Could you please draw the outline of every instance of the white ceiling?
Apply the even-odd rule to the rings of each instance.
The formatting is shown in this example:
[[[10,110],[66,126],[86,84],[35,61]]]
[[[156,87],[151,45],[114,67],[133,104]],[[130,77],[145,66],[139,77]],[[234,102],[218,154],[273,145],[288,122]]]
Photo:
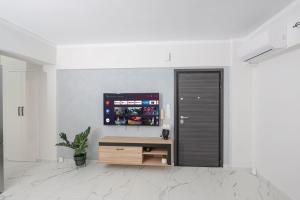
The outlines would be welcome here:
[[[67,44],[110,43],[126,42],[159,41],[210,40],[221,40],[239,37],[249,33],[286,6],[294,0],[0,0],[0,17],[24,28],[58,45]]]

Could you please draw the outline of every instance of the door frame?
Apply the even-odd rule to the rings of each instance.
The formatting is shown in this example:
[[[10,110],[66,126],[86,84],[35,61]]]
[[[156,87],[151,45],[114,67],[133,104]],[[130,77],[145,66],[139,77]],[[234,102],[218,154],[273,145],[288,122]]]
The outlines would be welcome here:
[[[223,167],[224,147],[224,137],[223,133],[224,125],[224,94],[224,69],[222,68],[207,68],[203,69],[174,69],[174,164],[175,166],[179,166],[178,153],[178,140],[179,136],[178,131],[179,130],[178,123],[178,100],[177,102],[178,96],[178,75],[181,73],[187,73],[208,72],[218,72],[220,77],[220,93],[219,98],[220,102],[219,109],[220,109],[219,120],[220,120],[219,127],[220,144],[219,145],[220,147],[219,152],[220,156],[219,167]]]

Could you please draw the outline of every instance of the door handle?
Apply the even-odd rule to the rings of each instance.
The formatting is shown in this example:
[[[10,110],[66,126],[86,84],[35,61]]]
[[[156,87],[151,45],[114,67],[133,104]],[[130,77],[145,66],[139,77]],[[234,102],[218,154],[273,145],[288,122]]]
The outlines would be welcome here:
[[[18,116],[20,116],[20,107],[18,107]]]
[[[21,115],[24,116],[24,107],[25,106],[21,107]]]
[[[180,116],[180,119],[188,119],[190,117],[184,116]]]

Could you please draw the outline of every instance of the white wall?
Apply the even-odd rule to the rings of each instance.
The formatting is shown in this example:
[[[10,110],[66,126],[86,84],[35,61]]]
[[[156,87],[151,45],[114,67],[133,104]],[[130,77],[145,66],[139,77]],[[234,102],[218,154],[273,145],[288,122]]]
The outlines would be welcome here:
[[[273,59],[263,63],[254,68],[254,88],[255,122],[254,133],[255,141],[254,145],[255,153],[255,164],[258,172],[289,195],[294,199],[300,199],[299,183],[300,177],[299,168],[300,170],[300,151],[299,147],[300,139],[300,128],[299,124],[300,120],[299,116],[300,110],[300,81],[299,77],[300,71],[300,49]]]
[[[57,149],[55,145],[57,142],[56,118],[56,70],[54,66],[43,66],[43,72],[41,76],[41,87],[40,95],[41,93],[40,105],[41,103],[40,112],[40,158],[43,160],[56,160],[57,154]]]
[[[216,41],[208,42],[196,41],[194,42],[172,42],[150,43],[115,44],[107,45],[89,45],[67,46],[62,46],[58,47],[58,54],[57,67],[60,69],[77,69],[100,68],[108,68],[149,67],[189,67],[194,66],[198,67],[203,66],[230,66],[230,42],[224,41]],[[169,60],[169,53],[171,53],[171,60]]]
[[[252,65],[245,66],[251,75],[252,69],[252,96],[252,102],[250,99],[252,106],[252,135],[250,140],[252,141],[252,167],[257,169],[258,173],[266,178],[287,194],[294,199],[300,199],[300,193],[297,181],[300,179],[300,152],[298,148],[300,140],[300,131],[298,114],[300,111],[300,91],[299,87],[300,83],[299,75],[300,71],[300,62],[299,58],[300,54],[300,49],[293,48],[286,51],[281,55],[270,59],[257,65]],[[286,30],[287,26],[296,19],[300,20],[300,2],[296,1],[286,8],[260,27],[246,38],[250,38],[256,34],[268,30],[279,28]],[[237,139],[237,136],[232,136],[233,140]],[[244,93],[241,91],[240,95]],[[239,83],[244,80],[240,80]]]
[[[48,42],[29,32],[21,28],[7,22],[1,19],[0,20],[0,50],[1,54],[3,54],[14,57],[42,64],[55,64],[56,60],[56,47],[52,45]]]
[[[237,50],[240,46],[242,41],[236,40],[232,42],[232,64],[229,77],[230,83],[230,123],[231,145],[230,143],[231,151],[231,163],[233,167],[240,167],[251,168],[252,166],[252,125],[252,69],[248,64],[241,61],[237,54],[238,54]]]

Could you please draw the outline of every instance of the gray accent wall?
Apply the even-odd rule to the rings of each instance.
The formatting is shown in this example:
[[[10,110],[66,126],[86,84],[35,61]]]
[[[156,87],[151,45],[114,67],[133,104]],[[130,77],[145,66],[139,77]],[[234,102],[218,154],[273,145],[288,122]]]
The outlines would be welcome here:
[[[100,69],[78,70],[57,70],[57,128],[59,132],[66,132],[71,140],[78,133],[84,130],[89,126],[93,127],[89,138],[88,159],[97,159],[98,156],[97,151],[98,147],[97,140],[100,136],[110,135],[125,136],[160,136],[162,127],[141,127],[119,126],[103,126],[103,93],[135,93],[160,92],[160,106],[165,109],[168,103],[171,109],[170,119],[166,119],[161,123],[167,123],[171,125],[171,137],[173,137],[174,111],[174,73],[173,69],[155,69]],[[72,151],[58,146],[58,155],[70,159],[73,155]]]

